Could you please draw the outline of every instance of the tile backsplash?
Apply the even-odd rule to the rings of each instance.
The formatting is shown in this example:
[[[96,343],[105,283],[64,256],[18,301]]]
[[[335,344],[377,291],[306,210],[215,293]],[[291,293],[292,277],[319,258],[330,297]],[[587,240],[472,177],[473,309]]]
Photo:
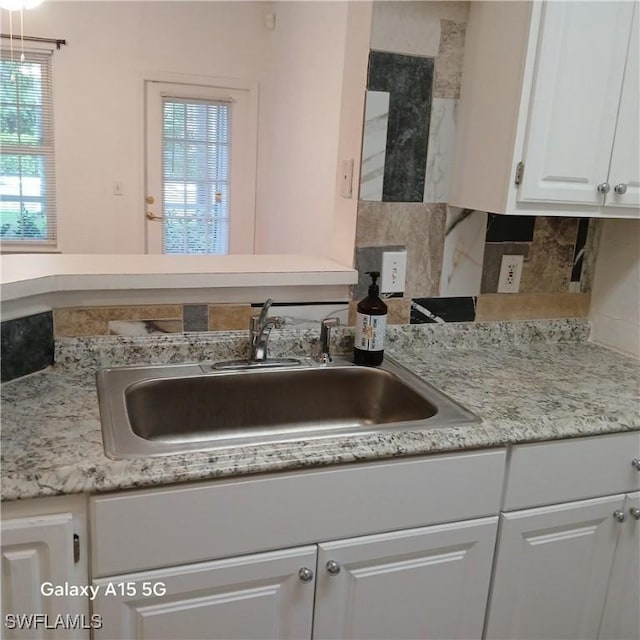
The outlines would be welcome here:
[[[364,271],[380,270],[382,251],[407,249],[407,279],[403,297],[393,297],[395,321],[416,323],[582,317],[588,315],[591,285],[601,226],[600,220],[569,217],[501,216],[487,212],[458,209],[447,205],[456,133],[456,114],[460,91],[468,3],[434,3],[374,3],[372,48],[389,52],[389,61],[402,54],[417,55],[433,59],[433,85],[426,90],[432,97],[429,117],[423,202],[373,202],[371,197],[359,202],[356,236],[355,263],[359,273],[359,284],[352,291],[353,302],[363,298]],[[518,293],[498,293],[498,282],[503,256],[523,256],[522,272]],[[412,148],[406,161],[412,165],[425,150]]]
[[[54,360],[54,342],[52,313],[49,311],[25,317],[1,322],[1,352],[0,356],[1,368],[1,380],[4,382],[44,369],[52,364]]]

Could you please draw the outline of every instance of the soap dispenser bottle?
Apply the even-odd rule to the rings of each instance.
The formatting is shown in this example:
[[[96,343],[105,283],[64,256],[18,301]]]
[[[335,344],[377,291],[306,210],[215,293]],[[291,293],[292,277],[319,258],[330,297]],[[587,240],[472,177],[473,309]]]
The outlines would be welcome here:
[[[387,306],[379,296],[379,288],[376,282],[381,273],[372,271],[366,273],[371,276],[372,282],[368,290],[368,296],[359,302],[357,306],[354,348],[354,364],[376,366],[382,364],[384,353],[384,342],[387,319]]]

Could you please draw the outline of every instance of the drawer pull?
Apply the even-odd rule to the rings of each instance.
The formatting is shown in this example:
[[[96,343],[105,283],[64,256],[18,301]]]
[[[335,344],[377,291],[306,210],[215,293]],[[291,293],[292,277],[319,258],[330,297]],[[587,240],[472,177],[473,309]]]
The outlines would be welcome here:
[[[625,512],[622,510],[616,510],[613,512],[613,516],[616,521],[620,523],[624,522],[626,515],[625,517]]]
[[[630,515],[636,520],[640,520],[640,508],[635,507],[631,507],[629,510]]]
[[[331,560],[326,563],[326,569],[329,574],[333,576],[338,575],[340,572],[341,568],[338,562]]]
[[[638,458],[631,460],[631,464],[636,470],[640,471],[640,459],[636,459]]]

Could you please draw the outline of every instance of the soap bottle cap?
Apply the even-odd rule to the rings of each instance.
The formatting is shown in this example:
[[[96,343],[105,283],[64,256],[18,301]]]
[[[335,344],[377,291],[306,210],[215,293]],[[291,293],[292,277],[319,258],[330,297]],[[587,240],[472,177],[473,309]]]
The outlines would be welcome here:
[[[376,271],[366,272],[366,274],[370,276],[372,280],[372,284],[369,286],[368,293],[369,296],[377,297],[379,294],[379,287],[376,282],[379,276],[380,276],[380,272]]]

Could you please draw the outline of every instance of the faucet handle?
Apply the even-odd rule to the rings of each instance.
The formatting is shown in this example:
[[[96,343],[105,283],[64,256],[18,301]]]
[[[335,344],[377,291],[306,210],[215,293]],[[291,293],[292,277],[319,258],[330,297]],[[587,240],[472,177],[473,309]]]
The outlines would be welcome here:
[[[321,325],[322,327],[326,327],[328,329],[332,327],[335,327],[340,325],[340,319],[337,317],[330,317],[326,318],[321,321]]]

